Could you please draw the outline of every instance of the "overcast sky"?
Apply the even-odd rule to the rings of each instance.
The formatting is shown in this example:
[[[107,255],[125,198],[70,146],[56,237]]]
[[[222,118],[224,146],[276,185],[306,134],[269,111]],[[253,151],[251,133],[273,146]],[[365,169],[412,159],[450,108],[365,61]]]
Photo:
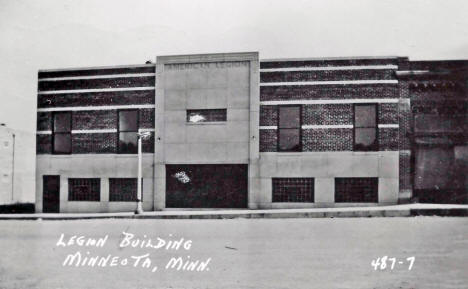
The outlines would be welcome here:
[[[387,55],[408,56],[412,59],[468,59],[468,1],[373,1],[259,1],[247,0],[219,1],[136,1],[98,1],[44,0],[40,1],[0,0],[0,83],[2,103],[0,107],[0,120],[12,128],[35,131],[37,75],[38,69],[107,65],[140,64],[159,55],[247,51],[259,51],[261,58],[360,56],[382,56]]]

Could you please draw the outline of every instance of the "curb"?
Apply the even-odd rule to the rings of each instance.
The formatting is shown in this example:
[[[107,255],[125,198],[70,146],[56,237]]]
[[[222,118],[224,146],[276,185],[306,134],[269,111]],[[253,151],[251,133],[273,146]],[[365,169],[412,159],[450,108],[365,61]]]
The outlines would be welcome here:
[[[240,219],[238,218],[249,219],[308,218],[358,218],[381,217],[404,217],[427,216],[456,217],[468,217],[468,208],[454,208],[442,209],[443,208],[434,209],[428,208],[424,209],[406,209],[384,210],[328,211],[288,212],[230,213],[222,213],[218,214],[214,213],[176,214],[160,214],[156,215],[148,214],[136,215],[132,214],[124,215],[110,215],[112,214],[85,216],[87,215],[77,216],[68,216],[65,214],[58,216],[42,216],[16,215],[0,216],[0,220],[79,220],[102,219]]]

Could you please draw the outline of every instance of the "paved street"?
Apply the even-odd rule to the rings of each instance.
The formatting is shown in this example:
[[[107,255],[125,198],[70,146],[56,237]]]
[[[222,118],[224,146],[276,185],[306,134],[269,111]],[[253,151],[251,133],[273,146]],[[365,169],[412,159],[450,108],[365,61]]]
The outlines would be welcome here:
[[[283,219],[185,220],[143,220],[121,219],[58,221],[0,221],[0,288],[190,288],[464,288],[468,282],[466,271],[468,264],[468,218],[414,217],[410,218],[355,218]],[[389,259],[375,271],[371,264],[372,260],[384,256],[395,259],[395,264]],[[147,254],[149,261],[142,257],[134,268],[136,258]],[[408,258],[413,256],[415,260],[410,271]],[[179,261],[168,262],[173,258],[182,257]],[[77,251],[81,256],[80,262],[76,256]],[[75,259],[66,257],[72,253]]]

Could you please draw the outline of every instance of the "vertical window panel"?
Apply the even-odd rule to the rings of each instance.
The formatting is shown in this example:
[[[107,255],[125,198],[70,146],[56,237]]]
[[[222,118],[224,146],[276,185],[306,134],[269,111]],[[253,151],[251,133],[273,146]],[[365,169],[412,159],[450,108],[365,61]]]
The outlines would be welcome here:
[[[296,105],[294,106],[278,106],[278,141],[277,145],[278,151],[302,151],[301,138],[301,106]]]
[[[353,147],[354,151],[378,151],[378,135],[377,112],[377,104],[355,104],[354,107],[354,142]]]

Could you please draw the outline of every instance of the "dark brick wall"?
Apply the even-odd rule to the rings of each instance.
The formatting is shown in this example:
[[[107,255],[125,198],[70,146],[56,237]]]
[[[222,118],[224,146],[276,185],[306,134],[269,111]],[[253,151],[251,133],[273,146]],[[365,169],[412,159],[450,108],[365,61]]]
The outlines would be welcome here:
[[[299,61],[295,60],[287,61],[260,61],[260,69],[272,68],[293,67],[316,67],[337,66],[341,66],[354,65],[352,66],[361,65],[381,65],[398,64],[398,58],[383,58],[379,59],[375,58],[371,58],[367,59],[327,59],[307,60]]]
[[[147,77],[132,77],[116,78],[94,79],[78,79],[74,80],[44,81],[40,81],[38,84],[38,91],[64,90],[89,89],[106,88],[114,88],[137,87],[155,87],[155,76],[149,76]]]
[[[94,133],[84,134],[79,134],[72,134],[72,153],[76,154],[85,153],[115,153],[117,150],[117,133]]]
[[[353,129],[347,129],[341,128],[339,129],[306,129],[302,130],[302,139],[303,151],[352,151],[353,147]]]
[[[154,153],[154,144],[155,146],[154,132],[151,132],[151,136],[147,139],[142,140],[142,152],[145,153]]]
[[[378,107],[378,123],[381,124],[398,124],[399,122],[398,107],[398,103],[380,103]]]
[[[154,90],[150,90],[146,91],[127,91],[107,92],[77,93],[53,95],[38,95],[38,108],[68,107],[79,106],[99,106],[108,105],[155,104],[155,95]]]
[[[52,135],[36,135],[36,153],[39,154],[49,154],[51,153],[52,145]]]
[[[260,130],[260,152],[276,152],[277,150],[277,130]]]
[[[278,117],[277,119],[278,111],[277,106],[273,105],[272,106],[268,105],[261,105],[260,108],[260,126],[275,126],[277,125]]]
[[[74,130],[79,130],[102,129],[117,129],[117,110],[103,110],[101,111],[76,111],[72,113],[72,120],[73,118],[72,125]]]
[[[324,71],[297,71],[275,72],[260,72],[260,82],[264,83],[273,82],[287,82],[310,81],[333,81],[356,80],[387,80],[396,79],[393,70],[328,70]]]
[[[155,127],[155,123],[154,114],[155,110],[151,108],[152,109],[139,109],[139,127],[142,128],[153,128]]]
[[[379,128],[379,150],[382,151],[398,151],[398,135],[399,131],[398,128]]]
[[[51,130],[52,128],[51,115],[53,114],[50,112],[38,112],[37,115],[37,131],[44,131]]]
[[[398,98],[398,85],[394,84],[368,84],[364,85],[319,85],[315,86],[311,85],[285,86],[260,86],[260,100],[263,101],[286,100],[317,99],[350,99],[357,98],[361,99],[376,98]]]
[[[411,164],[411,154],[409,153],[404,152],[400,152],[399,157],[399,190],[402,191],[407,190],[411,190],[412,188]]]
[[[309,105],[302,105],[302,117],[303,125],[349,125],[353,124],[353,111],[352,104],[313,104]]]
[[[66,77],[77,76],[83,76],[106,75],[119,74],[142,73],[155,73],[155,67],[154,63],[149,65],[140,67],[133,67],[113,68],[109,68],[101,69],[103,68],[91,69],[74,70],[52,71],[47,72],[45,71],[38,73],[38,78]]]

